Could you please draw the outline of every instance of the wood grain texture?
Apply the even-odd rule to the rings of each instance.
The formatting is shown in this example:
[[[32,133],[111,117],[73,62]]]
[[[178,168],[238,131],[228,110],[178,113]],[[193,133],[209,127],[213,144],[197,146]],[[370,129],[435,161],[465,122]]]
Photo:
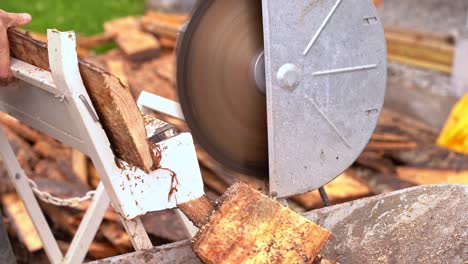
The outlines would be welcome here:
[[[129,90],[116,77],[85,61],[80,59],[79,62],[79,67],[84,84],[96,110],[99,116],[101,124],[106,132],[112,147],[116,155],[123,160],[148,172],[149,172],[153,164],[148,143],[147,141],[143,118]],[[9,28],[8,35],[12,56],[42,69],[50,71],[48,57],[47,44],[32,38],[26,33],[22,33],[16,30]]]
[[[209,223],[202,227],[194,240],[193,251],[206,263],[312,263],[329,237],[331,233],[318,226],[287,208],[272,200],[266,196],[242,183],[235,183],[222,198],[219,208],[211,215]]]
[[[210,215],[214,209],[213,205],[212,205],[206,196],[206,194],[196,199],[185,203],[177,204],[178,208],[189,218],[196,227],[201,227],[207,222]]]

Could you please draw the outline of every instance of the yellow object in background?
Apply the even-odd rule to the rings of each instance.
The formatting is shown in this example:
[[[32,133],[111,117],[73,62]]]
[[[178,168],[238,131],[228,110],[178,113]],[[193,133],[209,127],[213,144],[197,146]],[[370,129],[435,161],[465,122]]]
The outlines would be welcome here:
[[[452,150],[466,154],[468,154],[468,94],[465,95],[454,107],[437,141],[438,146],[446,147]]]

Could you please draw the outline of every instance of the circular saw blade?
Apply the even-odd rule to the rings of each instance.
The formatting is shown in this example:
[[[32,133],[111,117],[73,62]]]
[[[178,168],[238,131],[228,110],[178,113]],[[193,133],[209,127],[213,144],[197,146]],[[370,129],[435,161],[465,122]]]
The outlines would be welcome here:
[[[261,1],[254,0],[228,0],[218,1],[210,0],[202,3],[197,9],[187,27],[178,47],[177,78],[178,94],[185,118],[196,141],[214,158],[223,164],[237,171],[257,176],[268,176],[268,154],[266,108],[266,99],[256,86],[252,68],[256,58],[263,52],[263,38]]]

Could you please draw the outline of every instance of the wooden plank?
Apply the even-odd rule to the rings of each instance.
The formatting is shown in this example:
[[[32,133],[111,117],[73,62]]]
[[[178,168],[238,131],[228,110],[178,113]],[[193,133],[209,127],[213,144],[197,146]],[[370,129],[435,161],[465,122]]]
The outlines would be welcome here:
[[[397,174],[400,179],[420,185],[441,184],[455,183],[462,184],[468,184],[468,170],[459,170],[444,169],[426,168],[410,167],[400,166],[396,168]]]
[[[9,194],[5,194],[1,196],[1,200],[3,205],[5,209],[6,216],[12,220],[14,228],[17,233],[19,238],[27,248],[29,252],[35,252],[43,248],[42,242],[23,203],[19,197],[16,193],[11,193]]]
[[[148,172],[153,165],[142,116],[129,90],[116,77],[85,61],[80,59],[79,64],[82,79],[95,108],[98,114],[103,127],[117,156],[123,160]],[[10,28],[8,34],[12,56],[42,69],[50,71],[49,64],[47,47],[46,43],[35,40],[29,35]]]
[[[188,15],[183,15],[167,14],[159,12],[150,11],[145,14],[141,19],[141,24],[143,28],[147,31],[164,38],[175,40],[177,39],[179,30],[188,19]]]
[[[193,240],[193,250],[205,263],[312,263],[330,235],[328,231],[318,226],[294,212],[244,184],[236,183],[225,193],[216,211],[211,215],[209,223],[203,226]]]

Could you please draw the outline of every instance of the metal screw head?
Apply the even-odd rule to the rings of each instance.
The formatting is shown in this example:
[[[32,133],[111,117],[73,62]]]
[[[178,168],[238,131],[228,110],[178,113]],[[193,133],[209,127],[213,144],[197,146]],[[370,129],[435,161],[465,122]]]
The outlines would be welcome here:
[[[297,88],[300,82],[301,72],[299,68],[296,65],[289,63],[282,65],[278,71],[276,78],[282,88],[289,90],[293,90]]]

